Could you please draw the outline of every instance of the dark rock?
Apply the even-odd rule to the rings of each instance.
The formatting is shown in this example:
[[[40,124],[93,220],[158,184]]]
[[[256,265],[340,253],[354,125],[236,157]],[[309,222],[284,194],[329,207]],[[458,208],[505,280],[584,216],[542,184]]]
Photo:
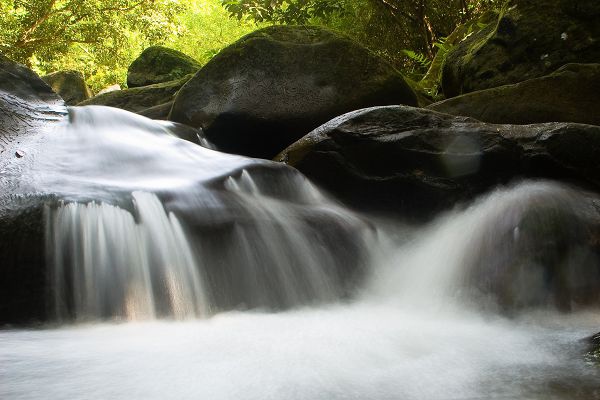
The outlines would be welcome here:
[[[600,63],[600,3],[596,0],[583,0],[575,2],[568,0],[511,0],[511,7],[501,14],[496,24],[492,24],[467,38],[449,52],[443,69],[442,80],[443,91],[447,98],[476,91],[512,84],[546,75],[568,63]]]
[[[545,122],[573,122],[600,125],[600,64],[568,64],[551,74],[540,78],[536,78],[515,84],[473,92],[436,103],[426,107],[436,111],[450,114],[471,117],[484,122],[494,123],[527,124]]]
[[[572,311],[582,307],[600,304],[600,256],[597,235],[600,231],[600,210],[597,195],[546,182],[541,182],[517,187],[512,192],[492,194],[494,211],[488,210],[488,218],[482,226],[472,234],[472,239],[469,244],[469,251],[461,261],[465,267],[472,287],[484,295],[482,303],[493,298],[495,307],[499,306],[505,312],[512,313],[520,309],[529,307],[550,306],[562,311]]]
[[[589,187],[600,188],[600,127],[580,124],[552,123],[533,125],[492,125],[464,117],[456,117],[427,110],[403,106],[387,106],[355,111],[337,118],[318,128],[282,152],[276,159],[293,166],[352,205],[399,212],[403,215],[430,216],[436,211],[449,207],[457,201],[468,199],[497,184],[507,182],[516,177],[546,177],[578,182]]]
[[[39,105],[46,105],[59,107],[64,106],[63,100],[42,80],[34,72],[22,65],[14,62],[0,54],[0,90],[3,94],[3,99],[6,100],[6,96],[13,98],[41,104]]]
[[[96,96],[90,99],[78,104],[79,106],[94,105],[103,105],[123,109],[132,112],[142,112],[156,106],[160,106],[172,102],[174,97],[181,88],[191,77],[191,74],[181,79],[174,81],[129,89],[113,91]],[[164,115],[164,109],[161,110]]]
[[[153,119],[160,120],[167,120],[171,109],[173,104],[173,100],[169,102],[150,107],[137,112],[137,114]]]
[[[197,61],[181,52],[161,46],[153,46],[144,50],[141,54],[129,67],[127,77],[127,86],[131,88],[150,85],[178,80],[189,74],[194,74],[199,70],[201,66]]]
[[[16,194],[21,184],[17,178],[24,169],[28,168],[34,157],[19,157],[19,155],[35,154],[34,148],[39,147],[39,135],[47,132],[66,116],[66,109],[63,100],[43,81],[34,72],[0,55],[0,310],[0,323],[39,320],[44,318],[47,310],[45,301],[46,291],[46,272],[41,268],[45,259],[42,221],[43,217],[43,207],[39,200],[34,202],[30,196],[21,196]]]
[[[591,362],[600,366],[600,332],[586,339],[586,343],[587,351],[585,357],[588,362]]]
[[[368,106],[394,104],[417,104],[416,96],[400,74],[388,64],[350,39],[317,27],[274,26],[251,33],[221,52],[200,70],[182,89],[176,97],[170,116],[171,120],[197,127],[202,127],[208,138],[222,151],[270,159],[290,144],[321,124],[342,113]]]
[[[55,72],[42,77],[42,80],[52,87],[53,90],[62,97],[67,105],[75,105],[92,97],[92,94],[86,83],[82,73],[78,71],[68,70]]]

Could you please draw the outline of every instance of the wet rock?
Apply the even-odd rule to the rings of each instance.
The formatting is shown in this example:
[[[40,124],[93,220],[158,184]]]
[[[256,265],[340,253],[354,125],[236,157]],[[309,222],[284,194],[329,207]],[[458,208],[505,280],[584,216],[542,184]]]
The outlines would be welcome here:
[[[600,167],[597,162],[600,156],[600,127],[590,125],[563,123],[552,123],[532,125],[496,125],[483,123],[466,117],[457,117],[432,111],[404,106],[387,106],[360,110],[343,115],[323,125],[289,147],[275,158],[296,168],[328,190],[333,192],[349,203],[363,208],[386,209],[408,216],[426,216],[453,205],[457,201],[468,199],[495,185],[520,177],[546,177],[578,182],[589,187],[600,188]]]
[[[574,2],[570,0],[511,0],[509,8],[502,12],[497,22],[470,36],[450,51],[446,59],[442,74],[442,83],[444,94],[448,98],[471,92],[512,84],[547,75],[558,68],[569,63],[600,63],[600,4],[595,0],[585,0]]]
[[[477,232],[470,244],[471,251],[463,261],[469,267],[471,287],[480,290],[482,305],[487,300],[495,300],[493,305],[510,314],[523,308],[547,306],[566,312],[600,304],[600,252],[595,238],[600,229],[600,216],[599,199],[596,194],[576,191],[571,188],[545,182],[532,185],[517,199],[497,203],[495,211],[496,217],[483,227],[483,231]]]
[[[137,114],[153,119],[158,120],[167,120],[171,109],[173,104],[173,100],[169,102],[165,103],[154,106],[138,111]]]
[[[201,67],[197,61],[181,52],[161,46],[153,46],[144,50],[141,54],[129,67],[127,77],[127,84],[129,88],[145,86],[179,80],[187,75],[196,73]]]
[[[62,97],[67,105],[75,105],[92,97],[92,94],[86,83],[82,73],[78,71],[70,70],[65,71],[59,71],[46,75],[42,78],[47,84],[51,86],[54,91]]]
[[[57,123],[66,117],[66,108],[62,99],[43,81],[32,71],[0,55],[0,150],[0,217],[0,323],[42,319],[47,311],[44,299],[46,292],[46,272],[40,268],[45,259],[42,229],[43,211],[39,200],[35,200],[30,196],[19,196],[17,192],[22,183],[18,178],[19,174],[30,165],[34,157],[22,157],[26,152],[34,155],[39,147],[40,136],[50,131]]]
[[[584,358],[589,362],[596,364],[600,367],[600,332],[586,339],[587,352]]]
[[[600,125],[600,64],[567,64],[552,74],[518,83],[469,93],[433,104],[427,107],[433,110],[454,115],[471,117],[484,122],[496,123],[525,124],[545,122],[573,122]]]
[[[400,74],[388,64],[358,44],[348,38],[317,27],[277,26],[263,29],[246,36],[222,51],[199,71],[178,93],[169,116],[171,120],[202,128],[209,139],[222,151],[270,159],[287,146],[324,122],[345,112],[368,106],[394,104],[417,105],[416,96]]]

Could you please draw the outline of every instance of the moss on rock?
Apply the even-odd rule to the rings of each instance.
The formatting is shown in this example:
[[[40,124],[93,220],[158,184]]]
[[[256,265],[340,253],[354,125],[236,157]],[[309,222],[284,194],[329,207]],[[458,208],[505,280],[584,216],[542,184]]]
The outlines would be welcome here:
[[[442,85],[445,96],[450,97],[485,89],[511,84],[546,75],[568,63],[600,63],[600,4],[595,0],[583,0],[576,2],[569,0],[511,0],[500,14],[497,21],[476,34],[471,35],[449,52],[442,73]]]
[[[168,82],[180,79],[189,74],[197,73],[201,66],[197,61],[181,52],[161,46],[153,46],[144,50],[140,56],[131,64],[128,70],[127,81],[128,87],[131,88]]]
[[[175,121],[203,128],[208,138],[224,151],[258,157],[271,158],[290,144],[329,119],[349,111],[370,106],[392,104],[417,104],[416,96],[401,74],[387,63],[351,39],[318,27],[294,26],[274,26],[251,33],[225,49],[200,70],[182,89],[175,99],[170,118]]]

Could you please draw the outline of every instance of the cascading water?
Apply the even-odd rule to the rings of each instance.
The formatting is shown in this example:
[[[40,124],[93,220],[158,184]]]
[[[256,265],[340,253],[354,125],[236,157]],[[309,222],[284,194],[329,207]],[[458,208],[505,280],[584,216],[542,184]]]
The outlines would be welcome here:
[[[581,305],[597,303],[599,280],[595,201],[575,189],[549,182],[527,182],[491,193],[467,208],[450,212],[423,228],[360,217],[327,199],[298,172],[269,163],[220,154],[165,135],[164,127],[136,117],[96,108],[71,110],[73,122],[46,145],[57,165],[40,161],[35,184],[54,188],[61,200],[47,203],[48,255],[54,268],[53,293],[59,316],[89,323],[48,330],[0,331],[0,398],[144,399],[473,399],[477,398],[600,399],[600,369],[582,358],[585,346],[581,339],[600,330],[600,312]],[[146,320],[115,325],[110,319]],[[45,177],[41,172],[52,167],[58,176]],[[149,320],[163,317],[188,321]]]
[[[77,317],[90,319],[112,317],[122,317],[128,319],[150,319],[162,315],[171,315],[177,318],[200,317],[207,314],[207,304],[200,276],[191,248],[179,221],[173,213],[167,214],[158,198],[152,194],[134,191],[133,198],[139,222],[127,211],[111,205],[91,203],[85,204],[70,203],[61,206],[55,211],[49,211],[48,231],[49,247],[53,249],[54,281],[56,313],[58,318],[66,319],[71,309]],[[66,304],[66,279],[73,289],[72,306]],[[68,265],[71,271],[65,271]]]
[[[219,310],[235,308],[283,308],[335,300],[348,294],[348,287],[364,267],[361,259],[374,244],[374,230],[358,217],[329,200],[296,171],[272,163],[221,154],[170,136],[168,126],[130,115],[121,111],[93,107],[70,110],[71,122],[46,145],[59,167],[42,164],[42,169],[57,169],[61,187],[65,200],[46,208],[49,264],[54,268],[52,289],[57,317],[61,319],[152,319],[157,317],[188,318],[206,316]],[[87,200],[91,193],[100,197],[100,202]],[[51,185],[54,181],[42,182],[38,185]],[[127,187],[138,189],[131,193]]]

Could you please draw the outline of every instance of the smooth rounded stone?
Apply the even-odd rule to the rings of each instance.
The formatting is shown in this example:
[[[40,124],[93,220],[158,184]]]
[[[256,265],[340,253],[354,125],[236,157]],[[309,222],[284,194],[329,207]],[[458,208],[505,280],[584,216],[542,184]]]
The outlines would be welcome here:
[[[94,105],[100,105],[118,108],[137,113],[146,112],[152,115],[156,108],[151,113],[148,109],[158,106],[163,106],[167,103],[171,103],[177,93],[181,88],[193,75],[188,75],[179,80],[128,89],[113,91],[98,95],[78,104],[79,106]],[[162,117],[159,119],[166,119],[165,110],[160,108],[161,114],[153,114]]]
[[[523,308],[549,306],[562,311],[571,311],[600,304],[600,245],[597,240],[600,232],[599,198],[597,194],[576,191],[568,187],[543,182],[531,186],[529,191],[509,204],[497,204],[496,219],[489,222],[482,232],[478,232],[472,243],[473,252],[463,260],[470,268],[469,281],[483,296],[482,303],[493,298],[494,302],[487,306],[498,307],[505,312],[512,313]]]
[[[131,88],[150,85],[178,80],[189,74],[194,74],[200,69],[201,65],[194,59],[181,52],[161,46],[152,46],[145,49],[141,54],[129,67],[127,77],[127,86]]]
[[[496,125],[483,123],[467,117],[457,117],[429,110],[403,106],[387,106],[370,108],[351,112],[326,123],[286,149],[275,158],[298,169],[310,178],[348,203],[357,207],[379,210],[386,209],[406,217],[429,217],[437,211],[450,207],[457,201],[469,199],[495,185],[522,177],[543,177],[576,182],[588,187],[600,189],[600,126],[564,123],[551,123],[532,125]]]
[[[499,18],[497,22],[470,36],[452,49],[447,55],[442,74],[442,83],[444,95],[448,98],[472,92],[516,83],[546,75],[567,63],[600,63],[600,3],[596,0],[583,0],[575,2],[571,0],[512,0],[508,9]]]
[[[202,128],[209,139],[222,151],[256,157],[271,158],[314,128],[336,116],[352,110],[375,105],[400,104],[417,105],[417,100],[413,91],[395,69],[366,49],[348,38],[318,27],[301,26],[274,26],[251,33],[222,51],[201,69],[181,90],[176,97],[170,116],[171,120]]]
[[[81,72],[72,70],[67,70],[65,71],[59,71],[43,76],[42,80],[52,87],[52,89],[64,99],[67,105],[75,105],[92,97],[92,93],[86,83],[83,75]]]
[[[552,74],[518,83],[469,93],[427,106],[428,109],[445,113],[475,118],[484,122],[504,124],[526,124],[546,122],[574,122],[588,124],[600,125],[600,64],[567,64]]]

